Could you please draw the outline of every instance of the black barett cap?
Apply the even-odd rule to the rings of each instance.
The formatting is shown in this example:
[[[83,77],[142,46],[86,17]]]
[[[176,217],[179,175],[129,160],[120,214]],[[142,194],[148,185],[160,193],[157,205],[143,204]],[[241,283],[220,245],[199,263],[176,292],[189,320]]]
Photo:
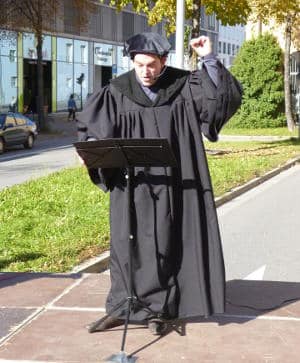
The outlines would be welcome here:
[[[163,37],[157,33],[146,32],[144,33],[140,33],[135,35],[131,37],[125,42],[124,47],[124,52],[123,50],[124,55],[129,56],[132,58],[135,54],[139,53],[150,54],[154,54],[160,56],[166,56],[170,50],[171,46],[167,39]]]

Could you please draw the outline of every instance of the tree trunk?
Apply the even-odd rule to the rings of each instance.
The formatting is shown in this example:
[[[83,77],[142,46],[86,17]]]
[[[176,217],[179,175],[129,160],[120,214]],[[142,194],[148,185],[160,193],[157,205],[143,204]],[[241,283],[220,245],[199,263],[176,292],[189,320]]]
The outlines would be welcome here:
[[[290,74],[290,57],[291,35],[291,18],[287,17],[286,21],[285,30],[285,41],[284,64],[284,82],[285,104],[285,113],[287,122],[287,126],[290,131],[293,131],[295,127],[295,122],[293,118],[292,109],[291,97]]]
[[[38,86],[37,103],[38,123],[41,130],[45,130],[46,126],[45,124],[44,105],[44,95],[43,93],[44,89],[43,74],[42,53],[42,49],[43,41],[42,34],[38,34],[37,37],[37,47],[36,45],[37,53],[37,84]]]
[[[196,38],[200,36],[200,32],[201,12],[201,1],[198,1],[194,0],[193,3],[192,25],[191,38]],[[191,71],[197,69],[198,57],[196,53],[193,50],[190,59],[190,69]]]
[[[38,121],[41,131],[46,129],[45,119],[44,106],[44,93],[43,70],[43,65],[42,63],[43,59],[42,55],[43,37],[42,33],[43,27],[43,3],[39,0],[37,2],[37,18],[35,37],[36,35],[37,45],[36,47],[37,51],[37,83],[38,87],[37,104]]]
[[[262,21],[260,16],[259,15],[258,22],[258,36],[261,36],[262,34]]]

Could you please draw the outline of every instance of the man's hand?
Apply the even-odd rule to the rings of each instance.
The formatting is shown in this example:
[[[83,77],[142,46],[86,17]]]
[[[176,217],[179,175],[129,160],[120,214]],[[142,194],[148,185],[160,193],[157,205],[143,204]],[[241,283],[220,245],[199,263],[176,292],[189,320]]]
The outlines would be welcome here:
[[[211,53],[212,53],[212,45],[210,40],[209,37],[205,36],[201,36],[197,38],[195,38],[190,40],[190,45],[193,49],[198,55],[198,56],[203,57]]]

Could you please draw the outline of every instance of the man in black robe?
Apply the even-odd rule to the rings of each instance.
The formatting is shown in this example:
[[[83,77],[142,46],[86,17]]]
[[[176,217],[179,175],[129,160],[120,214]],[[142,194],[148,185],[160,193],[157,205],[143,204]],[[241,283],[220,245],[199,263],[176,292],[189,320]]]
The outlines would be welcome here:
[[[133,62],[134,69],[112,80],[109,85],[95,92],[89,99],[78,119],[79,124],[86,140],[94,140],[110,138],[167,138],[178,163],[178,168],[162,167],[135,168],[134,181],[134,210],[133,281],[134,290],[139,302],[130,314],[130,322],[147,322],[153,334],[162,334],[169,320],[211,315],[224,312],[225,298],[225,276],[222,249],[214,199],[202,135],[212,141],[217,141],[219,131],[239,107],[241,100],[241,90],[239,84],[211,52],[211,42],[205,35],[191,40],[190,45],[203,61],[202,69],[192,72],[165,66],[170,46],[166,39],[155,33],[142,33],[131,37],[126,44],[126,52]],[[105,304],[108,312],[129,295],[128,288],[128,225],[126,183],[124,171],[117,169],[88,169],[92,181],[105,191],[110,191],[110,264],[111,288]],[[97,330],[104,330],[123,323],[126,307],[122,307],[102,322]]]

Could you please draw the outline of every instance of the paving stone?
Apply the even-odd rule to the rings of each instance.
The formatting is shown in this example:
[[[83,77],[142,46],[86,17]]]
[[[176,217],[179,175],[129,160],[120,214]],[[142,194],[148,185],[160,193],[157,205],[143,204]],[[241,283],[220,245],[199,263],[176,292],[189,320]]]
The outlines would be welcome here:
[[[0,339],[5,337],[6,336],[10,333],[25,320],[32,314],[36,311],[36,309],[32,309],[12,308],[0,308]]]
[[[0,298],[0,306],[5,307],[37,307],[46,304],[56,297],[77,280],[81,278],[81,274],[61,274],[39,273],[0,273],[0,287],[1,291]]]

